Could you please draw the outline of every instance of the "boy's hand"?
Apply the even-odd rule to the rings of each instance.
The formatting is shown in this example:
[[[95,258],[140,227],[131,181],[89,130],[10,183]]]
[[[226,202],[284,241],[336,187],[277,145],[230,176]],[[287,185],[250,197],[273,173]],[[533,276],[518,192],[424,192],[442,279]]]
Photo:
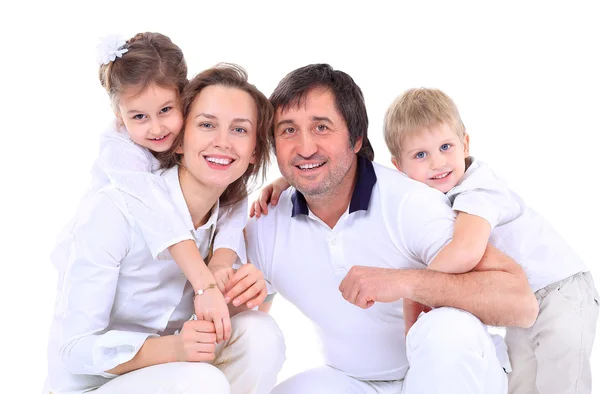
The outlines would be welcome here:
[[[405,326],[405,337],[407,336],[410,329],[414,324],[417,320],[421,312],[427,312],[431,311],[431,308],[427,306],[410,299],[404,298],[403,301],[403,306]]]
[[[267,295],[266,283],[263,276],[262,272],[249,262],[237,270],[226,286],[226,291],[225,300],[227,303],[232,300],[235,307],[245,304],[250,310],[263,302]]]
[[[209,263],[208,267],[215,279],[215,282],[222,294],[225,294],[225,289],[226,285],[234,274],[235,270],[229,264],[223,263]]]
[[[251,205],[250,214],[250,218],[255,216],[258,218],[263,214],[267,215],[268,211],[268,207],[269,203],[273,206],[277,205],[279,198],[282,192],[286,190],[290,185],[282,176],[272,183],[263,188],[260,193],[259,198]]]

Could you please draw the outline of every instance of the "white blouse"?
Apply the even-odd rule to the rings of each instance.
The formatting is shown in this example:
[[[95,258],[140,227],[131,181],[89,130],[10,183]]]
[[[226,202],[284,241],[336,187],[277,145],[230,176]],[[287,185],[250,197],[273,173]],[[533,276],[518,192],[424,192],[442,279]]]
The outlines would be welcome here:
[[[67,261],[55,264],[60,267],[58,293],[48,349],[49,366],[48,389],[55,394],[78,394],[105,383],[115,376],[105,372],[133,358],[148,337],[173,334],[193,313],[193,289],[173,259],[155,259],[146,243],[144,231],[125,202],[124,194],[111,184],[84,199],[74,220],[71,242],[62,244],[62,249],[53,257],[66,257]],[[208,255],[210,242],[214,238],[219,208],[217,203],[205,225],[195,229],[179,183],[177,166],[160,174],[166,188],[164,197],[173,202],[174,214],[190,238],[194,239],[202,255]]]

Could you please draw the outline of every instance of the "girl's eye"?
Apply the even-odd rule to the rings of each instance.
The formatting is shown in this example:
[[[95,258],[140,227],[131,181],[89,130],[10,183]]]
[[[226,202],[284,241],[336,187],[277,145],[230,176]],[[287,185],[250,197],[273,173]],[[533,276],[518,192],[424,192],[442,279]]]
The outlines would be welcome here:
[[[166,108],[162,108],[160,112],[160,113],[164,113],[168,112],[173,108],[171,107],[164,107]]]
[[[233,128],[233,131],[237,133],[246,133],[246,130],[244,128],[240,127],[237,127]]]
[[[138,120],[143,120],[145,117],[145,115],[141,114],[137,114],[133,116],[133,119]]]
[[[443,151],[446,151],[450,149],[451,145],[451,144],[446,143],[446,144],[441,145],[440,149]]]
[[[415,158],[420,159],[424,158],[425,156],[426,158],[426,153],[424,152],[418,152],[415,156]]]

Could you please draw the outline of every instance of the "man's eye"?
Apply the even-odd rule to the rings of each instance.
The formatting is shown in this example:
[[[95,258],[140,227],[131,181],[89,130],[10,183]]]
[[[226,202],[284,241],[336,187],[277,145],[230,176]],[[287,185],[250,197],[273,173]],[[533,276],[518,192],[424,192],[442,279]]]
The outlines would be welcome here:
[[[445,143],[447,144],[444,144],[439,148],[443,151],[449,150],[451,146],[452,145]]]
[[[283,131],[284,134],[291,134],[295,132],[295,129],[291,127],[287,127],[289,128],[285,128]]]
[[[318,125],[317,128],[317,130],[322,132],[323,131],[327,130],[329,128],[325,125]]]
[[[424,152],[418,152],[415,156],[415,158],[420,159],[424,158],[425,156],[426,158],[426,153]]]

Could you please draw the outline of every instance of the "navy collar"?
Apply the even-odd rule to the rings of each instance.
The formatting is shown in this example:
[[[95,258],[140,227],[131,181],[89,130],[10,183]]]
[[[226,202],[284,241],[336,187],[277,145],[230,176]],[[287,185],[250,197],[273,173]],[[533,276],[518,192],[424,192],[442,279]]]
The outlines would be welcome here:
[[[376,183],[377,179],[373,165],[371,161],[361,156],[358,156],[357,163],[357,177],[356,184],[354,189],[349,207],[349,213],[352,213],[361,210],[367,211],[369,206],[373,188]],[[308,216],[309,212],[306,200],[302,193],[297,190],[292,194],[292,217],[302,214]]]

